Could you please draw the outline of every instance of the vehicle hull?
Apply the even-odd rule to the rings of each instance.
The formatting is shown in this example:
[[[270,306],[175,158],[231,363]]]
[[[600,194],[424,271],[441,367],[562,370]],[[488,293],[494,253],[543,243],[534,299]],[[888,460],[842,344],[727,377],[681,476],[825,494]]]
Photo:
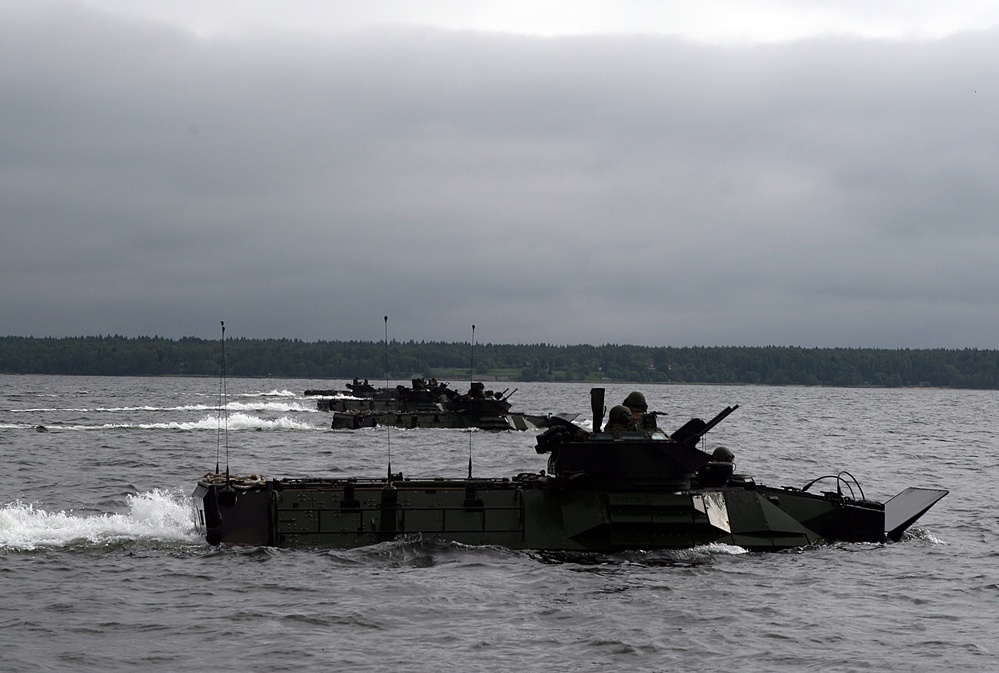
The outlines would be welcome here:
[[[226,481],[223,475],[205,475],[193,494],[199,524],[209,543],[269,546],[353,548],[409,536],[474,545],[490,545],[543,551],[610,553],[631,550],[679,549],[714,543],[735,545],[751,551],[778,551],[829,540],[886,542],[885,507],[879,503],[754,484],[751,479],[736,477],[723,486],[707,488],[624,490],[573,484],[574,480],[526,474],[510,479],[432,480],[396,479],[325,479],[255,481],[247,487],[238,476]],[[924,493],[916,518],[947,492],[916,488]]]
[[[440,410],[424,411],[373,412],[333,412],[332,429],[346,429],[350,430],[380,426],[388,426],[412,429],[421,428],[446,428],[457,429],[476,428],[484,430],[507,431],[528,431],[547,429],[550,420],[547,416],[512,413],[474,416],[466,413],[456,413]]]

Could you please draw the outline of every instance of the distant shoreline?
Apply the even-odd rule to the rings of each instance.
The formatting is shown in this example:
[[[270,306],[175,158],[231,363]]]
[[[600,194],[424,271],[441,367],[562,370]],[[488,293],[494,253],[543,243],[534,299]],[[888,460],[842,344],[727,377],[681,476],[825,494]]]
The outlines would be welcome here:
[[[595,385],[615,383],[790,385],[838,387],[999,389],[999,350],[963,349],[891,349],[768,347],[651,347],[630,345],[578,346],[476,344],[431,342],[305,342],[294,339],[240,339],[226,339],[226,373],[232,377],[343,380],[357,378],[405,380],[416,377],[458,381],[473,379],[494,382],[580,382]],[[188,337],[177,340],[154,337],[105,336],[64,338],[0,337],[0,373],[106,376],[219,376],[222,350],[220,341]]]

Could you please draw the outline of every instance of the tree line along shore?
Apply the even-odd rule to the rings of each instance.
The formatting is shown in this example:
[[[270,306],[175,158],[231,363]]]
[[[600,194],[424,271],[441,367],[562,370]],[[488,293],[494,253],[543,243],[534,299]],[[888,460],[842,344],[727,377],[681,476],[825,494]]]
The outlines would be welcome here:
[[[416,376],[461,380],[471,376],[483,380],[610,382],[908,387],[924,386],[987,389],[999,389],[999,351],[982,349],[902,349],[767,347],[658,347],[615,345],[478,344],[414,341],[366,342],[236,338],[225,340],[226,372],[229,376],[321,379],[407,379]],[[220,371],[222,342],[197,338],[125,337],[118,335],[64,338],[0,337],[0,374],[161,376],[217,376]]]

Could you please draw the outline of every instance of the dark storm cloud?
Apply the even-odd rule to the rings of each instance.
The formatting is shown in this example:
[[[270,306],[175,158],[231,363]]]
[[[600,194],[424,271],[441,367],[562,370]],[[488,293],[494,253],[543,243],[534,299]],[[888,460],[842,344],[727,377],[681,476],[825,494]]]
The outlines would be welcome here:
[[[212,336],[220,318],[235,336],[380,339],[386,313],[395,338],[463,340],[475,322],[480,341],[519,342],[928,347],[996,347],[997,284],[990,262],[999,252],[999,228],[995,228],[997,165],[995,31],[920,41],[807,40],[779,45],[719,47],[654,36],[533,37],[426,29],[371,29],[313,39],[272,36],[203,39],[157,24],[128,22],[66,5],[0,18],[0,184],[5,243],[1,250],[0,333],[56,336],[104,333]]]

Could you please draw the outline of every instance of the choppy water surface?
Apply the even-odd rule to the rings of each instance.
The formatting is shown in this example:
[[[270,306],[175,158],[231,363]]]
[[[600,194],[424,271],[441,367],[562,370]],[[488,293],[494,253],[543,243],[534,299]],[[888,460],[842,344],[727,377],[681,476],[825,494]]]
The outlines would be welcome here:
[[[429,671],[467,669],[495,671],[710,671],[999,670],[997,452],[994,392],[926,389],[882,390],[692,386],[644,386],[651,408],[669,413],[659,424],[673,429],[692,416],[708,418],[731,403],[741,408],[709,434],[708,448],[722,443],[735,451],[739,470],[769,484],[802,486],[815,477],[849,469],[871,498],[884,499],[912,484],[952,490],[898,545],[832,545],[779,554],[751,554],[726,546],[555,562],[535,554],[407,540],[351,551],[210,548],[194,532],[189,497],[198,477],[228,460],[232,472],[282,476],[383,475],[390,452],[393,470],[414,476],[463,476],[470,452],[478,476],[503,476],[545,469],[546,457],[535,454],[533,434],[419,430],[334,431],[303,390],[344,386],[342,381],[238,379],[228,381],[228,434],[219,435],[218,382],[208,379],[0,376],[0,451],[5,477],[0,488],[0,668],[5,671],[75,671],[286,670]],[[576,413],[589,424],[588,386],[572,384],[514,384],[516,411]],[[633,388],[608,386],[608,405]]]

